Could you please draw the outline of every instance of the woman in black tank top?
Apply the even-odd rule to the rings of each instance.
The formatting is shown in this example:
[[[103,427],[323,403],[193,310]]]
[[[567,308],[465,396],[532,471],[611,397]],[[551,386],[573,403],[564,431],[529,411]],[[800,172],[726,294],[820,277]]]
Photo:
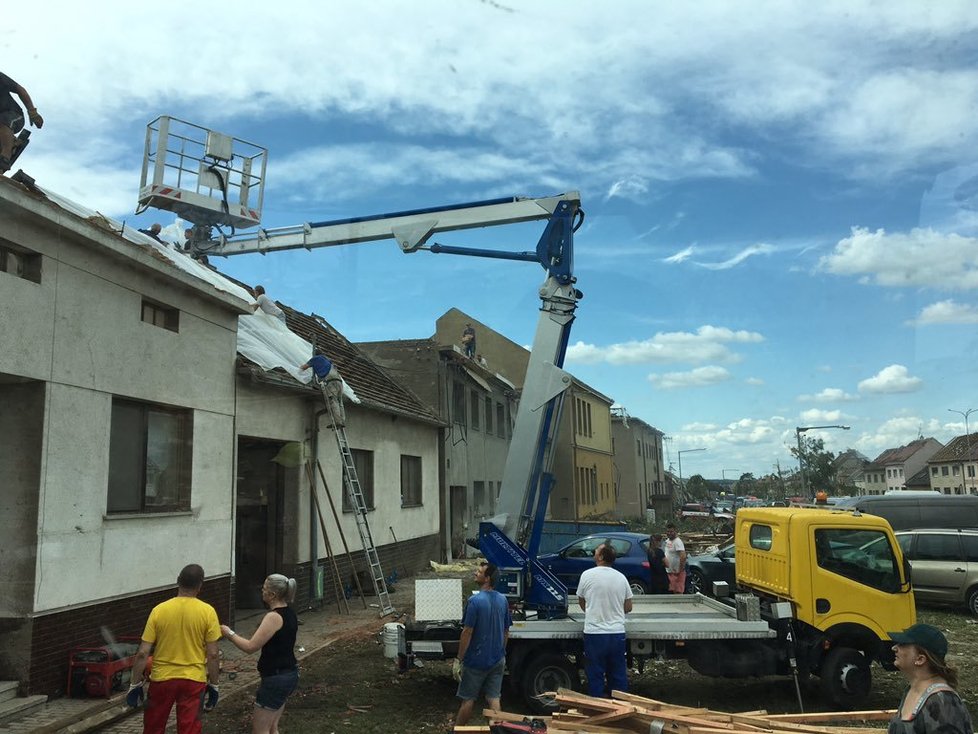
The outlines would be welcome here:
[[[296,581],[281,574],[271,574],[265,581],[262,588],[262,600],[270,608],[252,637],[248,639],[238,635],[226,625],[220,626],[227,639],[244,652],[251,653],[261,650],[257,668],[261,676],[261,683],[256,694],[252,730],[254,734],[275,734],[288,696],[296,689],[298,681],[298,669],[294,651],[298,622],[296,614],[289,604],[295,597]]]

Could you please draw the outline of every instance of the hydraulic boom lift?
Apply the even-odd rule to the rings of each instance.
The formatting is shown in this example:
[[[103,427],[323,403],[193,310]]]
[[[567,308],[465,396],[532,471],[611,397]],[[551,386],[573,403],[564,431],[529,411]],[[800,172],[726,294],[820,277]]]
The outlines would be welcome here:
[[[479,543],[484,556],[506,573],[507,595],[522,601],[525,608],[534,610],[543,618],[557,618],[567,614],[567,588],[536,561],[553,478],[551,471],[554,441],[565,391],[571,386],[571,376],[562,368],[577,302],[583,295],[576,289],[573,271],[573,234],[584,219],[577,191],[541,198],[515,197],[314,223],[275,229],[260,229],[256,235],[196,239],[194,246],[198,252],[223,256],[303,248],[310,249],[394,238],[405,254],[419,251],[534,262],[546,269],[547,276],[540,289],[541,309],[499,496],[499,515],[479,527]],[[547,219],[547,225],[534,251],[516,252],[427,244],[434,233],[502,225]],[[345,471],[349,493],[357,483],[354,469],[352,477]]]

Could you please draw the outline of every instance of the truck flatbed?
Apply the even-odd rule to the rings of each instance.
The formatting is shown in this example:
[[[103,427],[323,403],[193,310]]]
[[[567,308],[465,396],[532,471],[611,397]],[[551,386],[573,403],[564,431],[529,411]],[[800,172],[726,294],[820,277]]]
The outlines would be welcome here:
[[[633,597],[633,611],[626,616],[626,635],[628,639],[673,640],[745,639],[764,639],[776,637],[776,633],[765,620],[748,621],[739,619],[733,607],[700,594],[692,595],[654,595]],[[577,639],[583,637],[584,612],[579,609],[576,596],[569,596],[569,615],[563,619],[549,620],[534,619],[515,621],[510,630],[510,639]]]

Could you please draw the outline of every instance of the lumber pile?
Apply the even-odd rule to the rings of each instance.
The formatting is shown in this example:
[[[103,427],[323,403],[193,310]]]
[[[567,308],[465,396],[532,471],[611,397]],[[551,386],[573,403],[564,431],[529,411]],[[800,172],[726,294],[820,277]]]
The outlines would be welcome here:
[[[677,705],[614,690],[612,699],[596,698],[563,688],[551,695],[559,708],[549,717],[537,717],[546,723],[547,731],[565,734],[650,734],[817,734],[880,734],[881,725],[865,726],[866,722],[886,722],[893,716],[894,710],[823,712],[807,714],[767,714],[764,710],[733,713]],[[497,714],[487,709],[483,713],[491,721],[523,721],[523,715],[507,713]],[[489,732],[489,726],[456,727],[455,732]]]

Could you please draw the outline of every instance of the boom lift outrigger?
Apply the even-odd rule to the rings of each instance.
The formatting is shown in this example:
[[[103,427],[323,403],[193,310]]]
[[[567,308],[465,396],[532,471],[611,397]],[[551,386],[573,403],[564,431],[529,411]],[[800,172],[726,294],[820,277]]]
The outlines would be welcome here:
[[[486,558],[502,570],[507,587],[505,593],[541,618],[560,618],[567,613],[567,590],[559,580],[536,561],[553,479],[551,471],[555,435],[559,422],[565,392],[571,386],[571,377],[562,367],[578,300],[582,297],[573,274],[573,235],[584,219],[578,191],[542,198],[516,197],[330,221],[273,229],[260,229],[256,236],[195,237],[194,247],[199,253],[228,256],[249,253],[326,247],[394,238],[405,254],[425,250],[437,253],[537,262],[548,272],[540,289],[541,309],[499,495],[497,516],[479,525],[479,546]],[[548,223],[534,251],[515,252],[425,244],[437,232],[441,232],[544,220]]]

